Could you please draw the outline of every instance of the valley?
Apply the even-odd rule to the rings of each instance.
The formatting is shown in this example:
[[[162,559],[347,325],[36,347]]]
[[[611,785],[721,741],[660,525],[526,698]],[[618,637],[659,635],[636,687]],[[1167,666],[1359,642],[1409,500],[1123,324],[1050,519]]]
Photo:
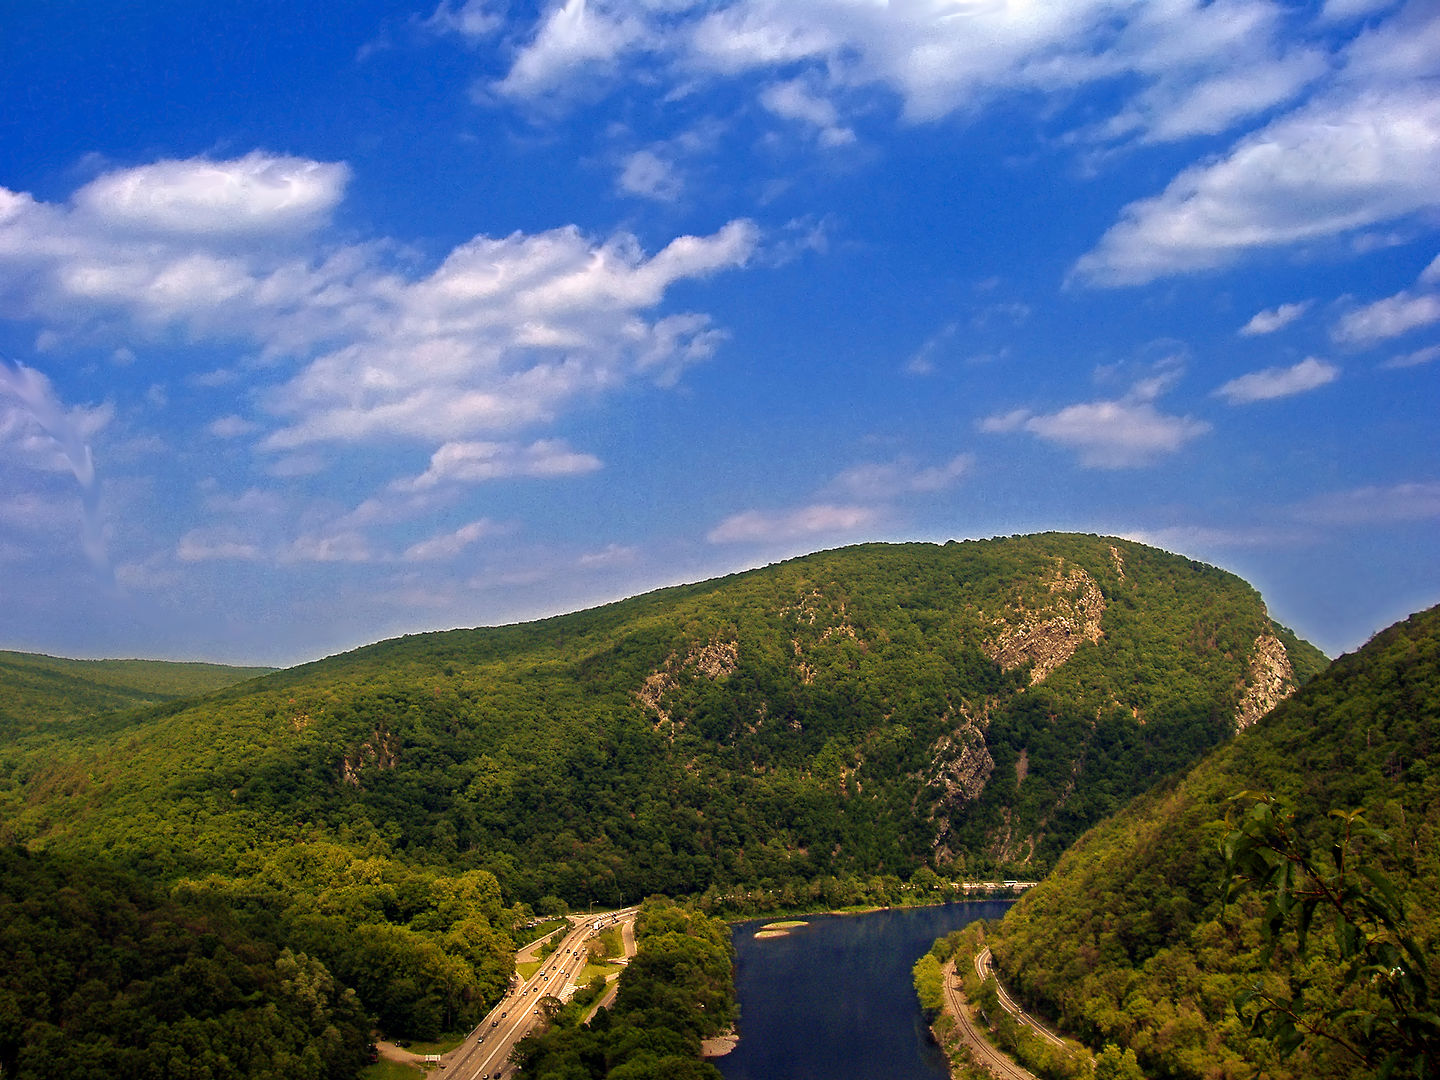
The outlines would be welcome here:
[[[133,876],[156,889],[155,901],[205,913],[243,935],[316,964],[386,1035],[425,1039],[508,1019],[516,926],[535,915],[597,906],[625,910],[656,893],[687,901],[695,918],[938,902],[973,879],[1042,882],[1004,926],[1028,926],[1075,858],[1074,842],[1138,796],[1168,790],[1207,753],[1252,743],[1326,671],[1325,657],[1269,618],[1257,593],[1234,575],[1128,541],[1067,533],[939,545],[860,545],[533,623],[409,636],[165,703],[17,727],[0,749],[0,838],[13,849]],[[1066,951],[1052,940],[1043,961],[1017,954],[1008,929],[994,943],[997,961],[1023,996],[1064,983],[1052,963]],[[527,1054],[526,1077],[557,1076],[546,1055],[583,1055],[580,1016],[562,1009]],[[23,1014],[74,1028],[79,984],[65,978],[26,998]],[[312,1033],[314,1076],[353,1076],[353,1041]],[[0,1041],[0,1065],[21,1077],[33,1068],[33,1020]],[[662,1056],[695,1061],[709,1022],[675,1032]],[[626,1002],[623,979],[617,1015],[648,1025],[662,1013]],[[470,1045],[466,1068],[493,1076],[500,1057]],[[1175,914],[1150,931],[1163,938]]]

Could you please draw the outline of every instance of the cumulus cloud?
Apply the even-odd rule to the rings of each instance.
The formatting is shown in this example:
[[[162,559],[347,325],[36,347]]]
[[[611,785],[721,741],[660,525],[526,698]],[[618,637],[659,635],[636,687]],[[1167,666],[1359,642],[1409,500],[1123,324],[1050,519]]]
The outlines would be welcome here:
[[[574,451],[563,439],[536,440],[528,445],[487,441],[448,442],[435,451],[426,472],[412,479],[399,481],[394,485],[397,490],[422,491],[444,483],[471,484],[514,477],[555,477],[579,475],[597,470],[603,465],[594,455]]]
[[[710,530],[706,538],[712,544],[779,542],[811,538],[822,535],[839,535],[850,534],[870,528],[880,519],[880,511],[873,506],[833,504],[814,504],[787,511],[771,512],[752,510],[732,515]]]
[[[668,384],[687,367],[711,356],[722,337],[703,315],[673,315],[647,322],[640,313],[656,306],[673,283],[744,265],[756,248],[759,233],[750,222],[735,221],[708,237],[683,236],[648,258],[628,233],[597,243],[572,227],[531,236],[479,237],[456,249],[432,275],[412,284],[394,282],[370,311],[365,333],[343,347],[319,357],[269,400],[274,412],[296,418],[264,441],[269,449],[290,449],[310,442],[358,440],[385,435],[444,440],[553,420],[560,408],[580,396],[602,393],[639,376]]]
[[[76,209],[104,226],[146,232],[212,236],[287,233],[320,225],[341,199],[350,174],[346,165],[255,152],[226,162],[204,159],[168,160],[107,173],[81,188],[72,199]]]
[[[1247,374],[1228,381],[1216,390],[1215,394],[1233,405],[1250,403],[1292,396],[1324,386],[1338,378],[1340,370],[1337,366],[1310,356],[1293,366],[1269,368]]]
[[[1291,324],[1301,317],[1310,308],[1310,301],[1283,304],[1273,309],[1263,310],[1255,314],[1239,332],[1243,336],[1255,336],[1273,333]]]
[[[133,336],[181,331],[194,340],[251,342],[266,360],[299,362],[302,370],[260,401],[281,424],[262,443],[272,451],[292,451],[309,444],[391,437],[446,442],[548,422],[576,398],[606,393],[638,378],[668,386],[688,367],[710,357],[725,335],[702,313],[655,314],[673,284],[745,266],[759,246],[759,230],[749,221],[735,220],[707,236],[680,236],[651,255],[627,232],[596,239],[573,227],[495,238],[480,235],[454,249],[433,272],[415,276],[385,264],[382,245],[332,245],[296,234],[329,211],[342,192],[346,167],[257,153],[230,161],[166,162],[105,174],[61,205],[0,189],[0,306],[73,334],[92,334],[113,322]],[[230,417],[214,433],[229,437],[244,434]]]
[[[1256,251],[1331,238],[1361,228],[1440,208],[1440,188],[1432,179],[1440,173],[1440,99],[1424,85],[1329,93],[1241,140],[1223,158],[1183,170],[1160,195],[1131,204],[1093,250],[1076,262],[1073,278],[1100,286],[1144,284],[1161,276],[1220,268]]]
[[[1210,423],[1190,417],[1167,414],[1156,407],[1155,400],[1168,389],[1178,375],[1178,369],[1167,368],[1155,376],[1137,382],[1123,398],[1073,404],[1050,414],[1038,414],[1023,408],[985,418],[978,425],[980,431],[993,434],[1026,433],[1076,452],[1082,466],[1094,468],[1126,468],[1150,465],[1163,456],[1175,452],[1211,429]]]

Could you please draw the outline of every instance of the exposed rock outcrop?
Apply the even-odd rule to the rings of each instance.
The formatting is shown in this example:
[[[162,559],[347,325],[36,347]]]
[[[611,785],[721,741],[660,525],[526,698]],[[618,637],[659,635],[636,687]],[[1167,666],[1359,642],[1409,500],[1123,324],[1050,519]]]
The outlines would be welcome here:
[[[1295,691],[1296,687],[1293,670],[1288,654],[1282,642],[1272,635],[1262,635],[1256,638],[1240,701],[1235,714],[1235,729],[1237,733],[1249,727]]]
[[[382,770],[393,769],[399,760],[400,739],[382,727],[377,727],[369,739],[343,757],[340,766],[340,780],[355,787],[361,786],[361,773],[367,766]]]
[[[1030,685],[1038,684],[1073,655],[1081,644],[1098,642],[1102,636],[1100,624],[1106,606],[1103,594],[1094,580],[1085,570],[1077,567],[1064,574],[1060,569],[1049,583],[1049,601],[1038,608],[1028,609],[1017,603],[1008,614],[994,620],[998,631],[994,638],[983,646],[987,654],[1007,670],[1030,664]]]
[[[731,674],[738,665],[738,642],[727,641],[692,647],[683,658],[673,652],[660,668],[646,678],[636,695],[646,707],[656,714],[660,722],[668,723],[672,720],[664,705],[664,696],[679,686],[681,677],[688,674],[717,680]]]

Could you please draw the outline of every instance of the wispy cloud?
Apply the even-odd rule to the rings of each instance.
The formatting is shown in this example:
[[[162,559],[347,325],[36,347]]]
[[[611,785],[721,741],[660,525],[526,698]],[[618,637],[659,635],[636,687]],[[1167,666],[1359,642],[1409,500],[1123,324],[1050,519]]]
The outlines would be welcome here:
[[[1257,312],[1238,333],[1243,336],[1267,335],[1278,331],[1298,320],[1312,306],[1309,300],[1296,303],[1282,304],[1275,308]]]
[[[1394,357],[1380,366],[1389,369],[1399,369],[1419,366],[1430,363],[1440,358],[1440,343]]]
[[[826,537],[844,538],[873,527],[881,518],[881,511],[874,506],[831,504],[811,504],[791,510],[771,512],[752,510],[729,516],[708,532],[707,539],[711,544],[745,543],[769,543]]]
[[[1414,522],[1440,518],[1440,482],[1421,481],[1386,485],[1367,486],[1319,496],[1291,508],[1293,514],[1298,520],[1325,525],[1367,525]]]
[[[1214,393],[1232,405],[1245,404],[1287,397],[1313,390],[1333,382],[1341,372],[1337,366],[1310,356],[1293,366],[1267,368],[1232,379],[1218,388]]]
[[[506,532],[506,528],[487,518],[468,523],[450,532],[435,536],[408,547],[402,557],[404,562],[426,562],[453,558],[472,545],[482,540]]]
[[[82,509],[81,545],[94,566],[109,574],[109,562],[100,510],[100,490],[91,443],[94,436],[110,422],[114,411],[108,405],[90,408],[66,408],[47,377],[41,372],[25,365],[0,360],[0,444],[9,441],[19,460],[41,468],[70,471],[78,485]]]
[[[1335,327],[1334,334],[1336,340],[1352,344],[1366,345],[1400,336],[1418,328],[1440,322],[1440,292],[1415,293],[1403,291],[1395,295],[1362,307],[1345,315]]]
[[[513,443],[477,441],[445,443],[433,454],[427,471],[413,479],[398,481],[393,485],[396,490],[421,491],[447,482],[471,484],[514,477],[556,477],[582,475],[600,469],[603,463],[593,455],[574,451],[563,439],[537,440],[529,445]]]
[[[914,494],[936,493],[953,487],[973,469],[975,459],[973,454],[961,454],[940,465],[924,466],[909,458],[888,462],[857,465],[840,473],[831,484],[833,488],[855,498],[877,501],[883,501]]]

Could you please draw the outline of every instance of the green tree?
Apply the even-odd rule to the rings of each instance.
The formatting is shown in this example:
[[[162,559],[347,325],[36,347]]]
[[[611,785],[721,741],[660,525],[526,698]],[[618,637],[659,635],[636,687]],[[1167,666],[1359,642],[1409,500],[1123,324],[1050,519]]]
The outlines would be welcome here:
[[[1440,1073],[1440,1027],[1425,950],[1412,936],[1402,900],[1388,877],[1366,854],[1362,842],[1388,847],[1388,836],[1368,824],[1362,810],[1330,810],[1336,834],[1323,861],[1297,829],[1294,809],[1271,794],[1246,791],[1234,798],[1250,806],[1224,840],[1227,902],[1255,889],[1265,898],[1264,931],[1272,958],[1285,932],[1294,929],[1296,954],[1303,959],[1312,951],[1310,931],[1318,915],[1333,927],[1334,950],[1342,966],[1340,995],[1311,998],[1304,980],[1292,980],[1288,994],[1258,983],[1237,996],[1236,1009],[1253,1030],[1271,1038],[1282,1053],[1290,1054],[1309,1039],[1324,1039],[1383,1077],[1431,1078]]]

